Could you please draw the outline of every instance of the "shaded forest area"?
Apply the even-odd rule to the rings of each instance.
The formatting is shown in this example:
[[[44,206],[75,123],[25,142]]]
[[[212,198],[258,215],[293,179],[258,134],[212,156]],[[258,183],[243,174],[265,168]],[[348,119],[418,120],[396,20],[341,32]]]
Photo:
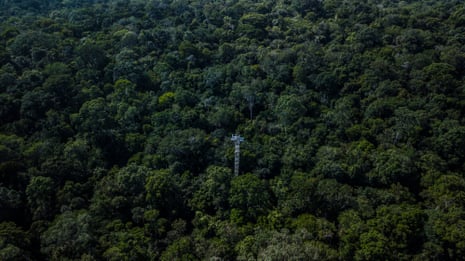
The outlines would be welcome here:
[[[154,0],[76,1],[2,0],[0,10],[0,260],[457,260],[465,256],[465,3],[457,0],[366,0],[255,0]],[[241,174],[233,176],[234,148],[229,136],[237,132],[246,138],[241,148]]]

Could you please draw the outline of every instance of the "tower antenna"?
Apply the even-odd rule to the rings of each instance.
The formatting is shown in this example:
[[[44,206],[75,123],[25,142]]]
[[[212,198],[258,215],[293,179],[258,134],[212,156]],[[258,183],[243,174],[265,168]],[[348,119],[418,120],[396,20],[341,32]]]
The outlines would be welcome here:
[[[240,157],[240,143],[244,141],[244,138],[239,135],[235,134],[231,136],[231,141],[233,141],[235,145],[235,152],[234,171],[234,175],[237,176],[239,175]]]

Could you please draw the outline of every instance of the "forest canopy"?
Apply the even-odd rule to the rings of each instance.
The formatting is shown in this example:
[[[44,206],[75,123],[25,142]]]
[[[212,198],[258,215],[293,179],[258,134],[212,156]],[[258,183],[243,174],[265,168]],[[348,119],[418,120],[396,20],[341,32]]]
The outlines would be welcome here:
[[[432,1],[354,0],[221,0],[89,0],[0,1],[0,260],[458,260],[465,255],[465,3],[457,0]],[[230,139],[232,133],[243,136],[239,175],[234,175],[234,145]]]

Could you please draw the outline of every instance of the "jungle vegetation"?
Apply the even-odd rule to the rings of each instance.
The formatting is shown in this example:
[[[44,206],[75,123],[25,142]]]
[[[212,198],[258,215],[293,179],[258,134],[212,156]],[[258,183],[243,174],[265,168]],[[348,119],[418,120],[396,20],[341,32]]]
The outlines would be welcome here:
[[[458,0],[254,0],[48,0],[1,0],[0,5],[0,260],[459,260],[465,255],[465,4]],[[240,176],[233,176],[234,147],[229,137],[236,133],[242,135]]]

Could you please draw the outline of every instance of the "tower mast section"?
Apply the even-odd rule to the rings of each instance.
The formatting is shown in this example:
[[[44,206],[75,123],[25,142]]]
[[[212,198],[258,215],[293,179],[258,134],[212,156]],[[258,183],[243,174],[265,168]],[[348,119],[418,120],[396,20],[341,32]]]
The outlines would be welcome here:
[[[240,159],[240,143],[244,141],[244,138],[239,135],[236,134],[231,136],[231,141],[233,141],[235,145],[235,153],[234,170],[234,175],[237,176],[239,175]]]

